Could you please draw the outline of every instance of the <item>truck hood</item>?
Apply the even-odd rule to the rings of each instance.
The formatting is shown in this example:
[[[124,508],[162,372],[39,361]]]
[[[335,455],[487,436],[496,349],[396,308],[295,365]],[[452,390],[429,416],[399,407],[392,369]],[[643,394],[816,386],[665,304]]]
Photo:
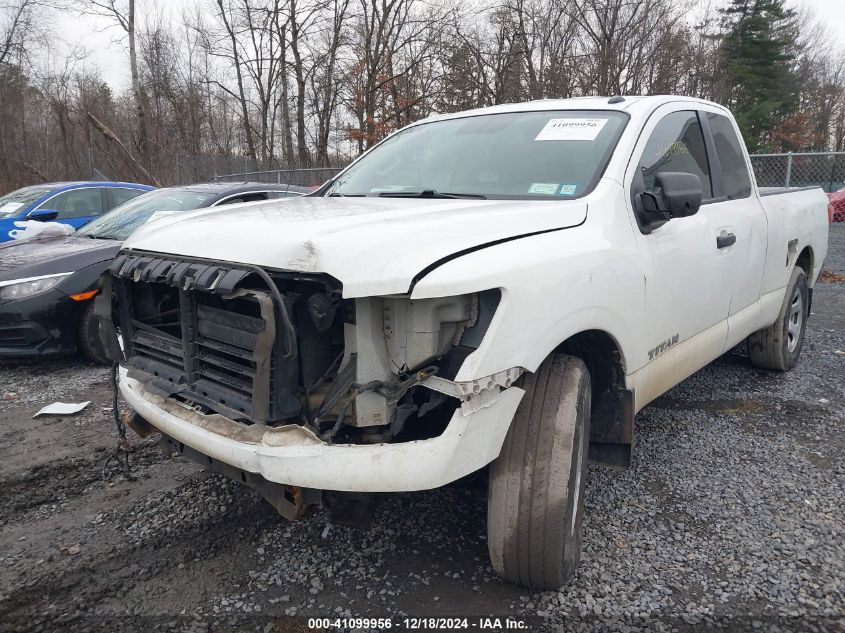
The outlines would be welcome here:
[[[305,197],[204,210],[159,219],[138,229],[124,245],[128,249],[235,263],[247,263],[271,269],[331,275],[342,283],[344,298],[406,293],[419,275],[439,262],[464,252],[525,236],[577,226],[586,219],[587,205],[584,201],[552,200],[548,201],[500,200]]]
[[[120,249],[120,241],[103,240],[72,236],[66,236],[28,239],[0,244],[0,281],[29,278],[38,276],[77,271],[92,265],[113,259]]]

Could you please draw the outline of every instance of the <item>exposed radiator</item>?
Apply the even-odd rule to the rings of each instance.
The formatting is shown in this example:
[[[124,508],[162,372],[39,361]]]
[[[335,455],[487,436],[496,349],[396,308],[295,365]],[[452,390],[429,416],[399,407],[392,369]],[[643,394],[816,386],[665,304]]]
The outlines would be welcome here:
[[[298,372],[296,345],[292,345],[293,354],[285,357],[285,347],[276,332],[283,332],[282,310],[289,311],[296,296],[282,296],[282,306],[258,278],[244,288],[238,287],[252,271],[222,265],[161,257],[121,254],[110,267],[120,299],[119,323],[124,342],[126,362],[131,372],[153,390],[167,396],[176,394],[232,418],[262,423],[291,418],[299,414],[300,403],[296,395]]]

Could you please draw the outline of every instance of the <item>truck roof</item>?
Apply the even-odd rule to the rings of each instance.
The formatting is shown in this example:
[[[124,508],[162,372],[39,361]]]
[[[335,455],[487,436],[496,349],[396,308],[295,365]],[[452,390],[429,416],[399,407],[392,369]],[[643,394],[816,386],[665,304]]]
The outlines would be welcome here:
[[[448,119],[499,113],[540,111],[545,110],[597,110],[638,112],[651,111],[666,103],[683,101],[693,104],[704,104],[721,107],[716,103],[701,99],[690,97],[667,95],[652,95],[654,96],[594,97],[579,97],[564,99],[542,99],[524,102],[503,104],[454,113],[433,115],[419,122],[422,123],[427,121]]]

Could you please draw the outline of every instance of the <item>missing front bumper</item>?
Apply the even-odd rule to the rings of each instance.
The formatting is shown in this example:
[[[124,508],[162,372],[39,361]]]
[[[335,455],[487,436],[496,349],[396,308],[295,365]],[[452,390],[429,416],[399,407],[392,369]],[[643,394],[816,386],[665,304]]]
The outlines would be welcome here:
[[[246,472],[260,475],[268,481],[304,488],[353,492],[396,492],[433,489],[448,484],[485,466],[498,456],[511,421],[524,392],[515,385],[503,391],[495,403],[470,415],[456,408],[445,431],[437,437],[402,443],[363,445],[329,445],[301,426],[270,427],[263,425],[243,425],[216,414],[203,415],[169,398],[164,398],[149,391],[138,381],[128,377],[122,367],[120,383],[121,394],[135,411],[163,433],[206,456]]]
[[[322,504],[322,495],[321,491],[276,483],[269,481],[260,475],[239,469],[204,454],[163,433],[160,445],[172,453],[177,453],[192,460],[201,465],[208,471],[223,475],[232,480],[247,486],[255,490],[265,498],[282,516],[290,521],[294,521],[302,517],[311,506],[318,506]]]

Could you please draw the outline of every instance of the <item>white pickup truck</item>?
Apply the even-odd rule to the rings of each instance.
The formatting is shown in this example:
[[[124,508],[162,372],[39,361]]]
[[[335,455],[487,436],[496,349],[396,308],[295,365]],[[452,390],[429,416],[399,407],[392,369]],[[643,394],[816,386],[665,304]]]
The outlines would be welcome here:
[[[488,543],[493,566],[506,579],[536,588],[559,587],[572,575],[580,555],[584,481],[588,460],[618,466],[629,464],[636,411],[746,338],[753,365],[782,372],[797,365],[816,280],[827,249],[827,199],[820,189],[758,191],[735,121],[725,108],[699,99],[660,96],[544,100],[431,117],[394,133],[309,197],[172,216],[152,223],[133,234],[105,276],[97,310],[104,344],[121,364],[120,392],[135,412],[134,429],[161,432],[169,446],[261,491],[285,516],[296,517],[324,491],[389,492],[434,489],[489,467]]]

